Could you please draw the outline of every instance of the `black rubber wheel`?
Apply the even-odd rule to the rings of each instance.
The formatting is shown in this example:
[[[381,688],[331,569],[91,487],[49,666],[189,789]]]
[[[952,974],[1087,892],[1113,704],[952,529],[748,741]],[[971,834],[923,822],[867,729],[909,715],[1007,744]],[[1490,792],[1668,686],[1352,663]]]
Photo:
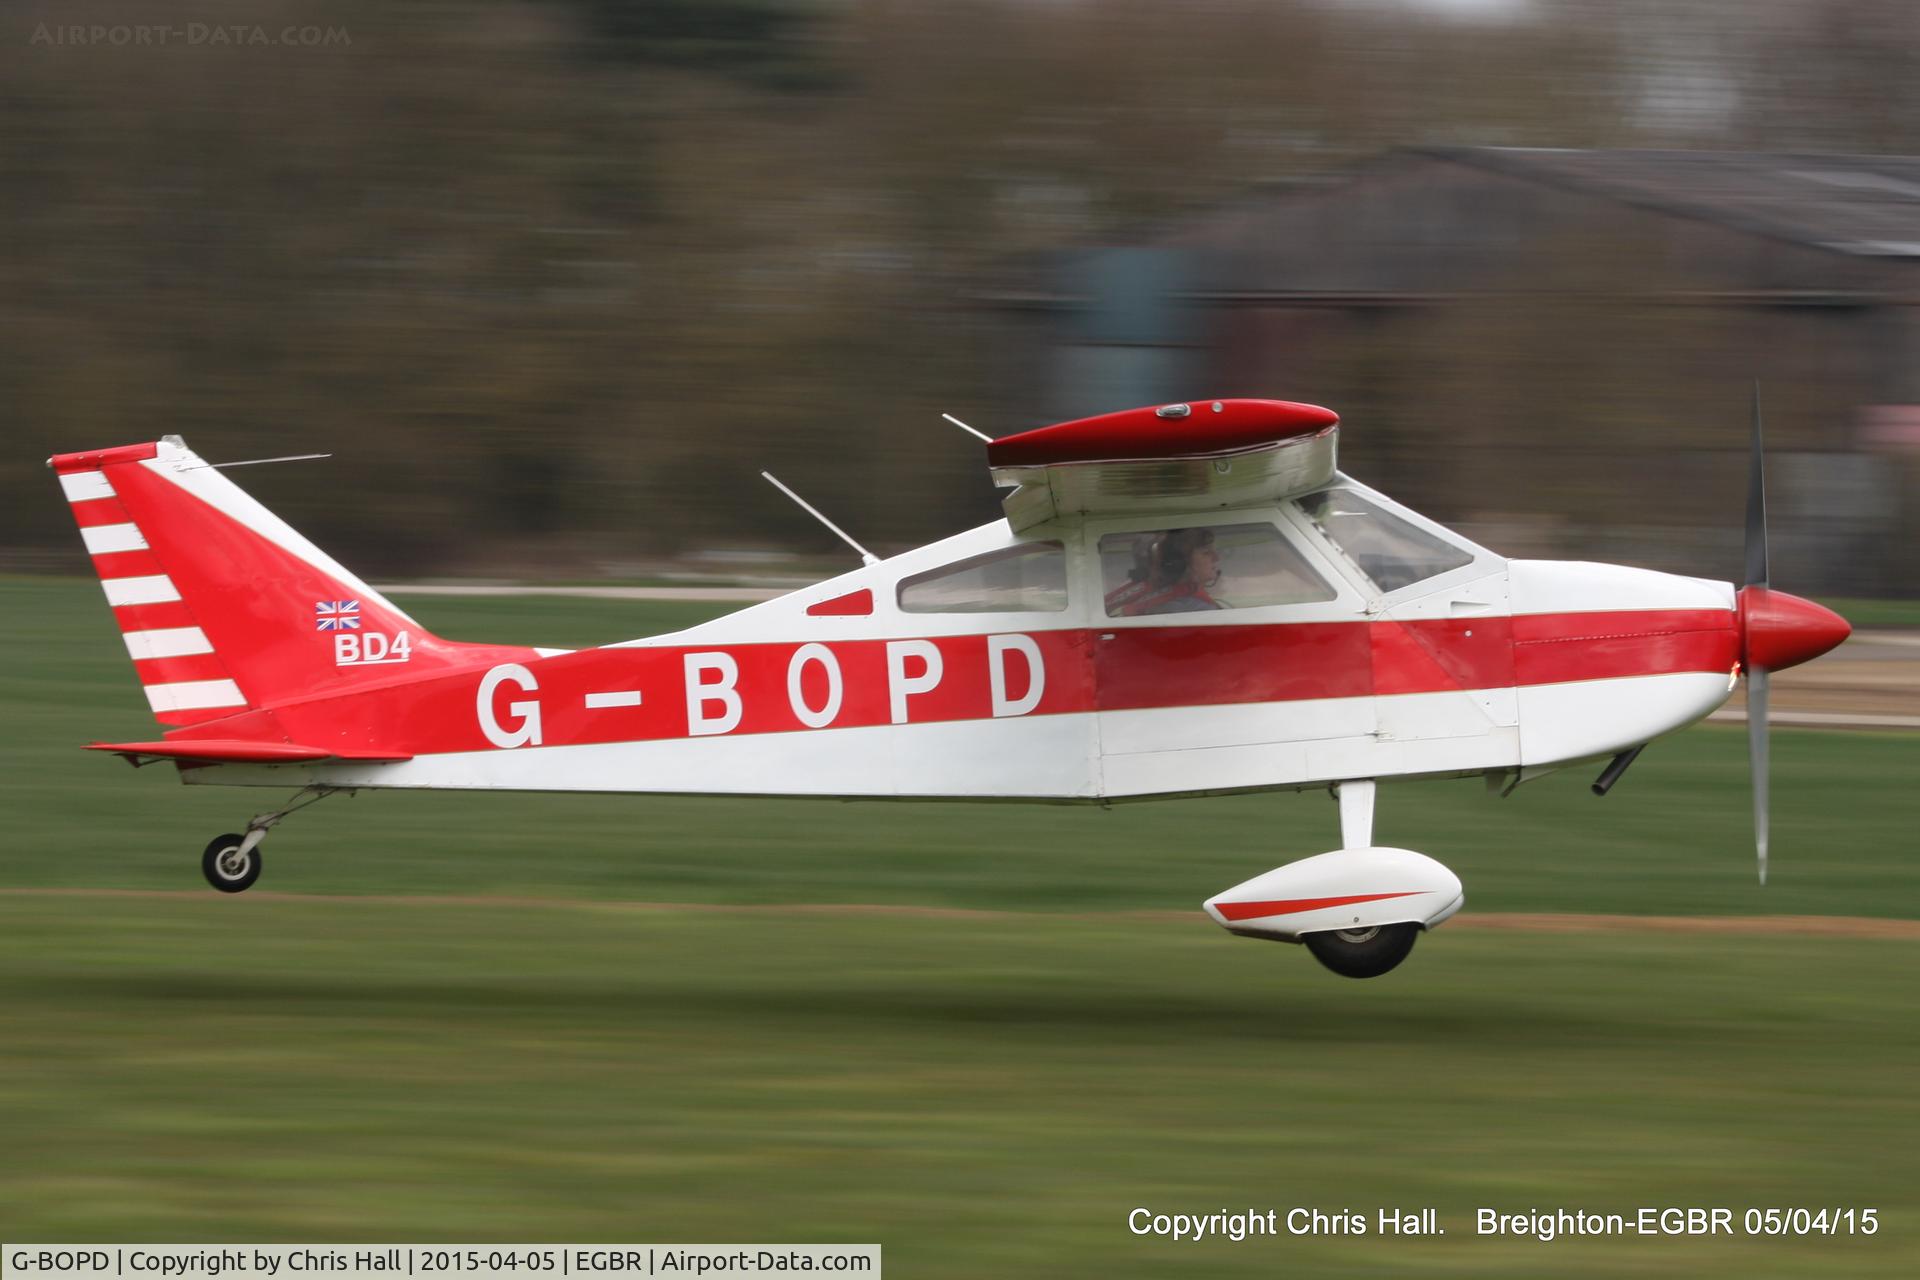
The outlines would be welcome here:
[[[213,888],[226,893],[239,893],[252,886],[261,874],[262,866],[261,848],[258,844],[243,857],[239,851],[244,839],[242,834],[226,834],[216,838],[207,846],[202,859],[202,873]]]
[[[1319,962],[1334,973],[1351,978],[1362,979],[1383,975],[1399,965],[1411,951],[1421,931],[1416,923],[1398,923],[1364,929],[1318,932],[1305,935],[1304,943]]]

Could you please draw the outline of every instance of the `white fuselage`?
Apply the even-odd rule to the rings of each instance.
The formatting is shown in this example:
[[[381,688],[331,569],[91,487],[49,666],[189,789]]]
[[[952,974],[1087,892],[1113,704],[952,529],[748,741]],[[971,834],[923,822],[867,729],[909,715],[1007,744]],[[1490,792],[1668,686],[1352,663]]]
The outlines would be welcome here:
[[[1344,479],[1357,492],[1460,551],[1464,564],[1384,592],[1294,504],[1191,515],[1183,524],[1268,522],[1332,588],[1330,599],[1153,616],[1108,617],[1099,547],[1102,537],[1166,526],[1166,517],[1064,518],[1014,534],[1002,520],[679,633],[447,677],[417,712],[422,746],[401,762],[189,768],[187,781],[240,784],[875,797],[1089,800],[1297,787],[1355,778],[1533,772],[1618,751],[1700,720],[1728,696],[1735,599],[1730,584],[1599,564],[1505,560]],[[983,612],[903,611],[898,586],[950,565],[1033,542],[1061,543],[1066,567],[1064,607]],[[870,592],[869,612],[809,611]]]

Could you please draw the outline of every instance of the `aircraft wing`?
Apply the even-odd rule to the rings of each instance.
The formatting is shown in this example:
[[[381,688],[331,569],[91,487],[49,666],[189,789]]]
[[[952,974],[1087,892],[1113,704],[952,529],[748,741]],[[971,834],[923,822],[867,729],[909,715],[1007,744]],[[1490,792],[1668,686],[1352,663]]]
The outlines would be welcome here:
[[[1002,502],[1015,532],[1069,514],[1171,513],[1266,504],[1329,484],[1337,467],[1338,415],[1320,406],[1272,400],[1233,399],[1135,409],[1057,424],[994,440],[987,447],[994,484],[1013,489]]]

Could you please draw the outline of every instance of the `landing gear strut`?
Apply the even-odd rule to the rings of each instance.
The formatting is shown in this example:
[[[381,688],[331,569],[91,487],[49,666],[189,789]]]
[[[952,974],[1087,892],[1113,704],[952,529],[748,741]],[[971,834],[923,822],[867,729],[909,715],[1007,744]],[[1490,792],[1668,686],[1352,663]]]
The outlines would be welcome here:
[[[1303,944],[1319,963],[1340,976],[1362,979],[1384,975],[1406,959],[1421,933],[1447,921],[1465,902],[1459,878],[1436,860],[1410,850],[1374,845],[1373,831],[1376,785],[1370,778],[1341,781],[1332,788],[1339,803],[1342,848],[1283,865],[1214,896],[1203,905],[1214,920],[1235,935]]]
[[[279,810],[257,815],[249,821],[244,834],[227,834],[216,837],[203,852],[201,866],[204,877],[213,888],[224,893],[239,893],[251,887],[258,879],[262,870],[261,846],[265,833],[287,816],[341,790],[337,787],[314,785],[303,789]]]

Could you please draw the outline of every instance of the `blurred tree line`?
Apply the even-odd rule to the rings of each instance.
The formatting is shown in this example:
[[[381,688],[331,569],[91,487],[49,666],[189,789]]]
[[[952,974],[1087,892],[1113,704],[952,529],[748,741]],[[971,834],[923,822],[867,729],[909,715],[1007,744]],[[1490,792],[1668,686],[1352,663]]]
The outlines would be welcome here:
[[[1920,44],[1905,0],[1513,0],[1513,4],[1313,3],[1299,0],[440,0],[427,5],[311,0],[112,5],[10,12],[0,24],[0,541],[15,567],[83,567],[45,455],[180,433],[213,461],[331,449],[334,460],[250,471],[242,479],[295,524],[365,573],[587,571],[702,547],[827,544],[755,475],[770,467],[873,545],[908,545],[998,513],[976,446],[937,420],[944,409],[997,432],[1035,424],[1016,387],[995,384],[997,316],[967,299],[1031,252],[1101,239],[1229,197],[1252,183],[1335,175],[1376,151],[1408,142],[1920,152]],[[136,39],[135,26],[244,28],[244,40]],[[346,33],[325,46],[281,38],[303,26]]]

